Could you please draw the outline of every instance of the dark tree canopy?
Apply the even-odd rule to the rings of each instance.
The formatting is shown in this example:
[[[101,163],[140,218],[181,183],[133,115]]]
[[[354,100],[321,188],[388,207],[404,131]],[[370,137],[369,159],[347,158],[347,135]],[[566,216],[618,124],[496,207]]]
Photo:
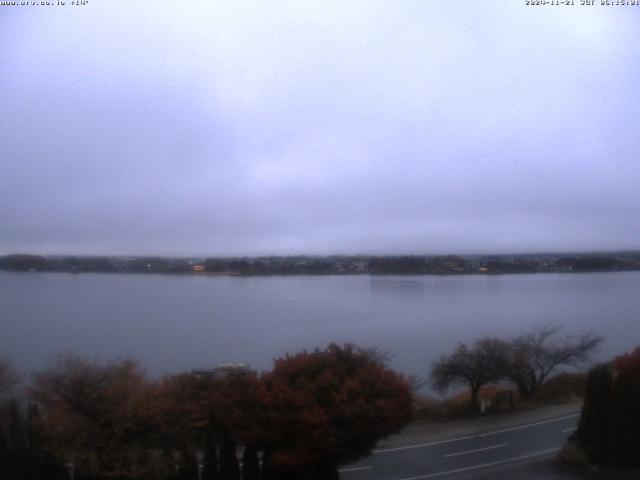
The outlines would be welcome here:
[[[610,364],[599,365],[590,370],[587,381],[585,399],[578,428],[570,440],[587,453],[590,462],[614,465],[640,467],[640,346],[632,352],[618,357]]]
[[[52,368],[36,374],[31,391],[32,396],[42,407],[42,422],[51,441],[70,459],[76,463],[78,474],[101,472],[105,474],[125,476],[143,466],[134,464],[132,452],[140,450],[145,435],[151,430],[152,421],[147,394],[148,383],[134,362],[127,360],[105,365],[100,365],[75,356],[61,356]]]
[[[18,384],[20,380],[20,374],[16,371],[8,360],[0,359],[0,395],[8,391],[17,384]]]
[[[74,464],[76,478],[154,478],[193,479],[198,476],[198,461],[202,462],[202,479],[260,478],[257,450],[264,451],[262,478],[295,479],[335,478],[337,466],[369,453],[380,439],[400,429],[410,421],[413,411],[413,400],[408,381],[385,366],[388,356],[377,349],[362,350],[350,345],[331,345],[325,349],[302,353],[277,360],[273,371],[259,375],[254,372],[229,373],[225,376],[180,374],[150,382],[132,361],[99,364],[76,356],[61,356],[52,367],[35,375],[30,391],[41,412],[32,411],[30,424],[39,429],[29,436]],[[236,458],[236,446],[245,447],[242,474]]]
[[[619,356],[614,359],[614,367],[620,378],[633,382],[637,382],[640,383],[640,347],[636,347],[631,353],[626,353],[623,355]]]

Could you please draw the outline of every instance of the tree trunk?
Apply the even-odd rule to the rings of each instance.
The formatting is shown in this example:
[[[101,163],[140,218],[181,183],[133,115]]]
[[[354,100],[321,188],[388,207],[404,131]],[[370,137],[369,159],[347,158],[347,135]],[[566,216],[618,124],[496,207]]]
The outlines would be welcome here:
[[[220,454],[220,474],[219,476],[220,480],[240,480],[240,470],[236,454],[235,444],[231,438],[226,435],[223,439]]]
[[[474,413],[478,413],[480,410],[479,400],[479,396],[480,386],[472,386],[471,389],[471,411]]]
[[[271,454],[267,451],[263,451],[261,474],[262,480],[277,480],[277,475],[275,471],[271,459]]]
[[[10,478],[11,472],[11,458],[9,450],[1,425],[0,426],[0,478]]]
[[[190,451],[184,451],[183,453],[182,460],[178,474],[178,478],[181,480],[198,480],[198,472],[197,461],[194,453]]]
[[[215,440],[213,434],[208,433],[205,441],[205,445],[203,455],[203,459],[202,480],[218,480],[218,460]]]
[[[530,395],[529,391],[525,382],[521,381],[516,381],[516,383],[518,390],[518,394],[520,399],[527,399],[531,396]]]
[[[253,446],[246,446],[243,454],[242,471],[242,476],[243,480],[260,480],[260,474],[259,461],[257,453],[257,449]]]

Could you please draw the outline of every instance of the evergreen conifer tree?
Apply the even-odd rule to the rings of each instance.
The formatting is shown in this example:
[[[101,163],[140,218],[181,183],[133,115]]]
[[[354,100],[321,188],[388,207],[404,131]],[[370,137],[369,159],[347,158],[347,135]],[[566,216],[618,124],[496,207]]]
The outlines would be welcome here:
[[[40,419],[40,414],[38,405],[34,403],[29,403],[27,413],[27,425],[26,429],[28,450],[31,452],[38,452],[42,447],[42,441],[40,429],[38,423]]]
[[[578,429],[580,435],[587,447],[587,453],[590,460],[596,463],[606,462],[609,431],[609,419],[611,408],[611,397],[612,375],[610,365],[599,365],[590,371],[587,379],[585,400],[583,408],[583,414]]]
[[[19,479],[24,479],[27,475],[27,462],[26,456],[27,452],[23,420],[20,411],[18,402],[13,398],[10,403],[9,412],[9,449],[11,457],[11,470],[12,478]]]
[[[11,452],[15,455],[22,455],[26,450],[26,442],[22,416],[20,415],[19,406],[16,400],[12,399],[10,403],[9,416],[9,443]]]
[[[235,442],[226,434],[223,439],[220,454],[220,480],[240,480],[240,470],[236,454]]]
[[[11,457],[7,442],[1,425],[0,426],[0,478],[10,478],[11,474],[12,466]]]
[[[215,438],[212,433],[208,433],[206,437],[203,455],[203,463],[202,480],[218,480],[218,457],[217,455]]]
[[[183,452],[183,456],[178,475],[179,480],[198,480],[198,474],[197,461],[195,455],[191,452]]]
[[[243,480],[260,480],[260,470],[259,461],[256,447],[251,445],[246,447],[243,453],[242,472],[242,476]]]

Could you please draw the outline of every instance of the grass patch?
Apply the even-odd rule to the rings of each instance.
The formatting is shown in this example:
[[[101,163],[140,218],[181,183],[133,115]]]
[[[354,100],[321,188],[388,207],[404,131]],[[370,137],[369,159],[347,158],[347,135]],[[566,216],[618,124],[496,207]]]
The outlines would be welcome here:
[[[482,415],[498,413],[496,406],[496,394],[501,391],[512,390],[514,397],[514,409],[503,408],[500,412],[511,411],[522,411],[548,405],[555,405],[583,401],[586,381],[586,373],[561,373],[549,379],[544,385],[540,386],[533,397],[528,399],[520,399],[516,388],[511,385],[489,385],[481,389],[480,398],[485,398],[486,408]],[[415,419],[419,422],[423,422],[452,419],[476,415],[470,405],[470,392],[461,392],[448,398],[440,399],[431,396],[419,395],[415,401],[416,408]]]

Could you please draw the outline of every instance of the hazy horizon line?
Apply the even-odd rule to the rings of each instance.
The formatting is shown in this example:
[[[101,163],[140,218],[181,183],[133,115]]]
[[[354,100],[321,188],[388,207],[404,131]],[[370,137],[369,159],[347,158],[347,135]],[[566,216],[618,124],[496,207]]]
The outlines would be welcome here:
[[[232,258],[263,258],[278,257],[282,258],[299,257],[315,257],[320,258],[343,257],[445,257],[454,256],[465,257],[488,256],[521,256],[544,255],[580,255],[629,254],[640,253],[640,248],[632,249],[600,250],[548,250],[511,252],[507,251],[499,252],[486,252],[464,253],[455,252],[447,253],[422,253],[410,252],[388,253],[333,253],[329,254],[303,253],[277,254],[244,254],[226,255],[204,254],[162,254],[156,253],[134,254],[103,254],[93,253],[89,254],[71,253],[37,253],[20,251],[0,254],[0,258],[14,255],[27,255],[40,256],[48,258],[55,257],[95,257],[124,258],[128,257],[139,258],[146,258],[153,257],[182,259],[193,258],[215,258],[219,259]]]

